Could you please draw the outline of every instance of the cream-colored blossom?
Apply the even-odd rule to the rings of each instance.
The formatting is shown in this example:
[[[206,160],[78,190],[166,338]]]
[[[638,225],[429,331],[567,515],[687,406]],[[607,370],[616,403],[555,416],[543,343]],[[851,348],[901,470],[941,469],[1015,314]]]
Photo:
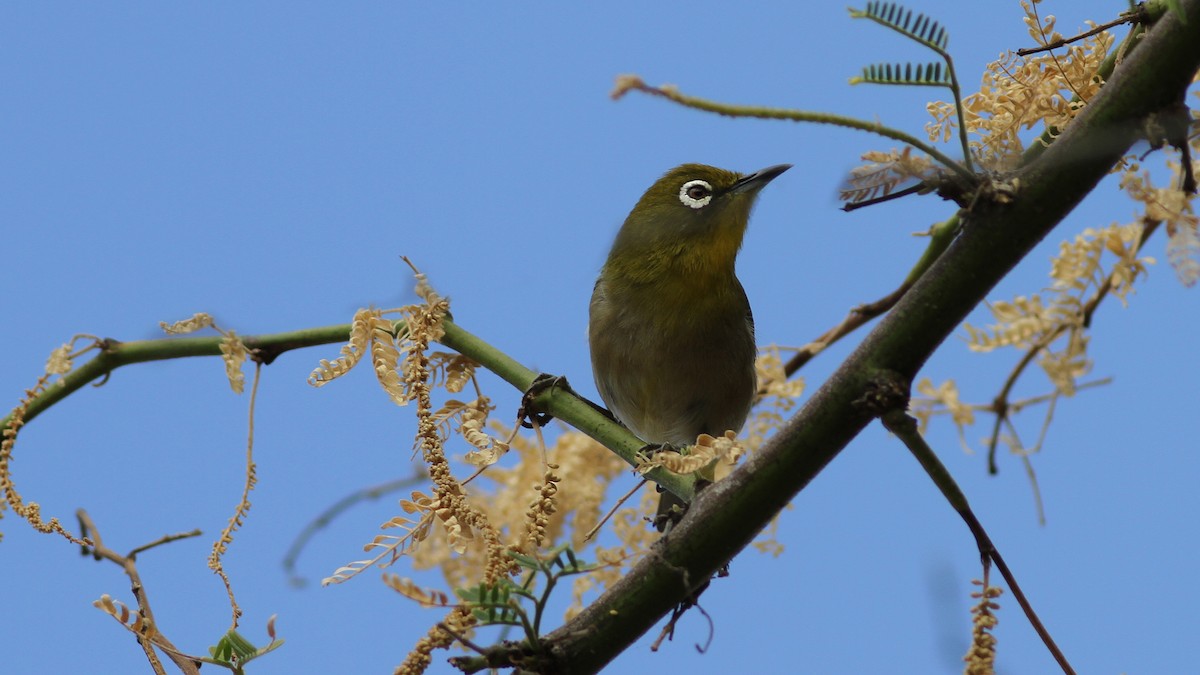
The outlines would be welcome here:
[[[963,97],[964,120],[972,153],[982,166],[994,172],[1015,168],[1025,146],[1018,132],[1039,126],[1052,137],[1060,133],[1089,100],[1093,98],[1103,83],[1097,73],[1113,42],[1113,36],[1105,31],[1058,50],[1023,57],[1011,52],[1003,54],[985,69],[978,92]],[[941,101],[928,104],[927,108],[934,120],[925,126],[930,140],[944,142],[952,138],[958,123],[954,103]],[[1030,34],[1039,45],[1063,38],[1055,29],[1055,18],[1049,15],[1040,21],[1031,3],[1022,2]]]

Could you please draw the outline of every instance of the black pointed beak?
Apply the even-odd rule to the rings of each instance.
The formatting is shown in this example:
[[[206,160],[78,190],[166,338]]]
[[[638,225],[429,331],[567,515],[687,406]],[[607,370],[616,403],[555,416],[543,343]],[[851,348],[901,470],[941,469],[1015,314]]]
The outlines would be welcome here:
[[[762,188],[772,180],[793,166],[790,164],[781,164],[772,166],[742,177],[729,189],[729,192],[735,193],[742,192],[756,192]]]

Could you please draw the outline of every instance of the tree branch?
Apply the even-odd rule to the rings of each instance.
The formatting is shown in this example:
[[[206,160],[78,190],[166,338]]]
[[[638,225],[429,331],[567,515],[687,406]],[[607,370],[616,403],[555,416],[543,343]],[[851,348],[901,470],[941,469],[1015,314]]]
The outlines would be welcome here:
[[[221,356],[220,346],[224,338],[220,335],[209,337],[168,338],[126,342],[109,339],[100,340],[98,344],[100,351],[98,355],[68,373],[48,387],[44,393],[31,401],[22,419],[27,423],[64,398],[88,384],[107,377],[113,371],[121,366],[146,362],[200,356]],[[267,365],[284,352],[295,349],[345,341],[350,329],[349,323],[253,337],[247,336],[242,339],[257,361]],[[8,427],[12,417],[11,413],[0,421],[0,428]]]
[[[700,492],[681,522],[628,574],[571,621],[545,638],[549,649],[539,667],[540,672],[583,673],[600,670],[753,540],[754,536],[866,426],[873,416],[856,403],[877,371],[895,371],[910,382],[931,354],[999,281],[1087,195],[1138,137],[1141,119],[1177,102],[1200,65],[1200,0],[1180,0],[1187,21],[1169,12],[1116,70],[1109,82],[1057,140],[1013,176],[1019,191],[1007,205],[981,199],[965,217],[962,233],[833,375],[767,445],[725,479]]]
[[[224,336],[171,338],[124,342],[112,339],[98,340],[99,354],[64,375],[30,400],[19,422],[25,424],[72,393],[97,380],[103,381],[117,368],[138,363],[198,356],[220,356]],[[626,429],[606,415],[596,406],[571,390],[564,379],[559,378],[549,386],[538,389],[532,400],[539,410],[547,411],[600,442],[634,466],[638,463],[638,454],[646,445]],[[448,319],[443,320],[444,335],[438,342],[473,359],[520,390],[528,392],[540,376]],[[268,364],[284,352],[307,347],[345,342],[352,328],[349,323],[259,336],[242,336],[243,341],[257,362]],[[678,475],[656,467],[644,476],[686,501],[694,495],[695,478],[690,475]],[[0,420],[0,429],[8,429],[14,420],[14,412]]]
[[[130,579],[132,592],[137,600],[139,614],[150,623],[146,634],[135,633],[138,642],[156,673],[166,672],[152,647],[158,646],[163,648],[181,671],[186,674],[199,674],[199,662],[179,653],[169,639],[159,631],[146,591],[136,566],[136,557],[138,553],[173,541],[198,536],[201,531],[165,535],[157,540],[136,548],[126,555],[121,555],[105,546],[98,529],[88,513],[83,508],[76,512],[82,534],[91,540],[92,544],[84,547],[83,554],[92,556],[97,561],[106,559],[120,566]]]
[[[966,497],[935,453],[918,431],[916,421],[905,412],[905,407],[901,405],[884,413],[881,418],[885,427],[903,442],[933,480],[949,503],[965,522],[975,539],[982,560],[986,568],[990,561],[995,563],[1014,597],[1026,615],[1028,620],[1066,675],[1075,675],[1074,671],[1033,608],[1007,564],[970,507]]]

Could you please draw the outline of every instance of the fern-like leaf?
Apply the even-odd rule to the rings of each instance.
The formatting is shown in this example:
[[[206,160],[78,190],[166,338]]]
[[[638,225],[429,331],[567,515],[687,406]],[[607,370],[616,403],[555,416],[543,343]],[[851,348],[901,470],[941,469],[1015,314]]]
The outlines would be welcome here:
[[[905,64],[874,64],[864,68],[861,76],[851,78],[850,84],[868,83],[873,84],[929,86],[937,86],[952,87],[948,72],[941,63],[926,63],[920,64],[907,63]]]
[[[963,167],[970,172],[974,171],[967,135],[967,128],[961,93],[950,54],[946,50],[948,43],[948,32],[934,20],[920,13],[914,15],[912,11],[894,3],[873,1],[868,3],[865,10],[849,9],[852,18],[866,18],[894,31],[936,52],[944,61],[946,70],[928,65],[916,67],[916,73],[907,72],[901,73],[898,65],[894,74],[886,67],[868,67],[861,78],[852,79],[851,83],[868,81],[886,84],[910,84],[932,86],[946,86],[953,94],[958,125],[959,138],[964,158]],[[909,79],[911,75],[915,75],[915,81]]]
[[[913,12],[897,4],[886,2],[868,2],[865,10],[850,9],[852,18],[867,18],[893,30],[944,55],[948,41],[948,32],[934,20],[919,13],[914,16]]]

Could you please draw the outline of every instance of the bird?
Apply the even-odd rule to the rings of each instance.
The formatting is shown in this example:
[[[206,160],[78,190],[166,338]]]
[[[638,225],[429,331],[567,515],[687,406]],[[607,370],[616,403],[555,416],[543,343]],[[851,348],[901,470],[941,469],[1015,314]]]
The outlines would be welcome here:
[[[748,417],[756,392],[754,320],[748,298],[735,273],[735,264],[759,190],[792,166],[782,163],[747,175],[702,164],[684,164],[668,171],[645,191],[621,226],[598,276],[590,302],[588,338],[594,378],[599,395],[615,418],[646,444],[679,448],[694,444],[701,433],[719,437],[727,430],[739,431]],[[654,524],[664,531],[684,502],[664,491]]]

